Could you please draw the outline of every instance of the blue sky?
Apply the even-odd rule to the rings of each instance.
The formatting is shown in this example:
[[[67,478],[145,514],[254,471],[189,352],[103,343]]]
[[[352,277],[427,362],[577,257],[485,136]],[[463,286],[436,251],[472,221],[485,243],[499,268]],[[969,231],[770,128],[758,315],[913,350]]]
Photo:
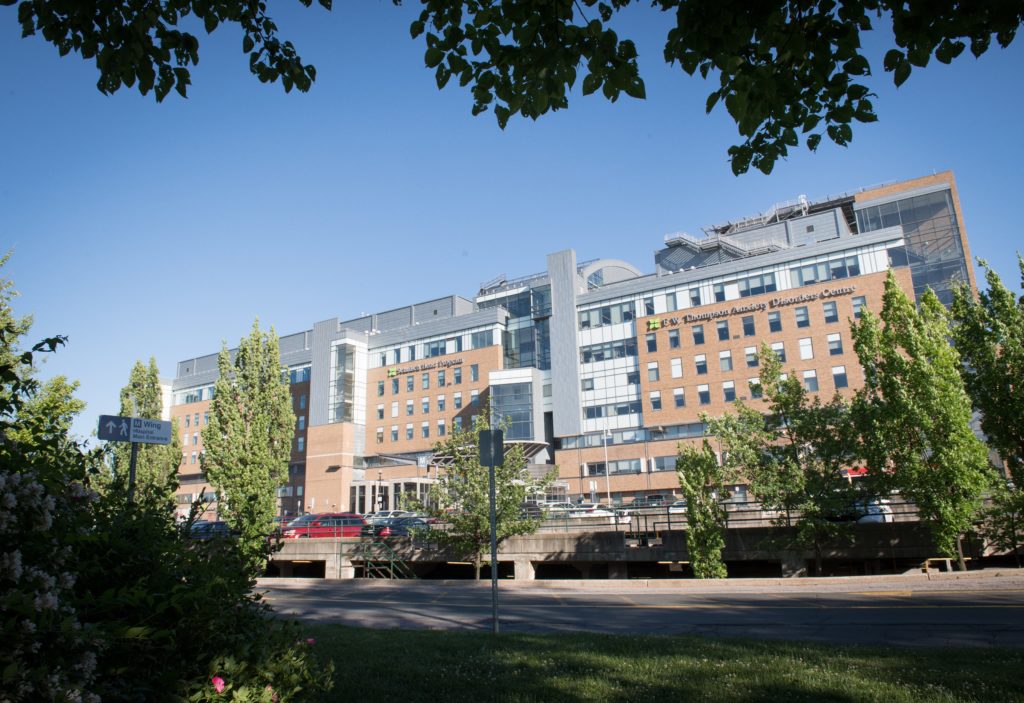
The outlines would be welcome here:
[[[343,3],[332,13],[287,2],[273,9],[282,33],[319,72],[311,93],[285,95],[279,86],[262,85],[248,71],[239,33],[229,26],[201,39],[200,58],[187,101],[172,95],[162,105],[128,90],[106,97],[95,90],[96,68],[76,56],[62,57],[40,38],[21,39],[14,6],[0,8],[0,133],[4,134],[0,175],[0,249],[14,253],[4,272],[22,294],[15,311],[35,315],[34,337],[68,334],[70,344],[44,365],[43,377],[61,373],[78,380],[88,407],[75,430],[90,433],[99,414],[117,412],[117,394],[135,360],[155,356],[164,376],[173,376],[176,362],[235,344],[256,319],[286,335],[335,316],[344,319],[453,293],[472,297],[481,283],[503,273],[514,277],[544,270],[547,253],[573,247],[580,260],[619,257],[649,272],[664,235],[754,214],[804,194],[814,199],[952,168],[956,175],[973,255],[988,259],[1008,284],[1020,287],[1014,251],[1024,249],[1020,168],[1024,155],[1024,45],[918,71],[898,90],[887,73],[871,78],[879,123],[855,126],[854,142],[846,149],[824,142],[815,155],[800,147],[770,175],[733,176],[725,152],[739,137],[722,107],[705,116],[703,105],[712,85],[664,64],[660,56],[668,19],[645,7],[630,9],[619,21],[619,34],[636,39],[649,98],[608,104],[601,96],[571,96],[569,109],[532,121],[516,118],[501,132],[491,113],[471,117],[471,95],[454,84],[439,92],[422,58],[424,45],[407,34],[417,6],[365,1]],[[878,68],[885,37],[868,37]]]

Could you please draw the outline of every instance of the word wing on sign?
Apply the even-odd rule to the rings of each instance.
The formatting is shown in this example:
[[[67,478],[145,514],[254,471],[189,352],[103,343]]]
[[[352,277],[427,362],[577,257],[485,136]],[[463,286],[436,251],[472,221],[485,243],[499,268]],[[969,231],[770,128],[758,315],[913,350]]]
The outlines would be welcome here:
[[[98,435],[99,440],[145,443],[154,444],[169,444],[171,440],[171,422],[166,421],[118,416],[100,415]]]

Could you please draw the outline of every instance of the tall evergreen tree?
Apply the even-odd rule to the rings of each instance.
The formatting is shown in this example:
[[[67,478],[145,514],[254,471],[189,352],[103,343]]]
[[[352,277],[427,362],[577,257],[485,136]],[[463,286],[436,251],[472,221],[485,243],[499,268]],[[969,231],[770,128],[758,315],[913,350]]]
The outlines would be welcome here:
[[[891,271],[886,279],[880,320],[868,311],[851,327],[856,351],[865,375],[865,385],[856,395],[855,410],[869,472],[876,477],[887,477],[890,486],[916,504],[921,519],[928,524],[937,547],[946,555],[957,554],[959,569],[966,569],[962,548],[962,535],[969,529],[980,507],[982,492],[992,483],[986,448],[971,430],[971,404],[962,382],[960,356],[949,342],[950,331],[947,312],[931,290],[925,292],[917,309],[900,287]]]
[[[138,500],[142,500],[171,503],[179,484],[177,471],[181,461],[182,444],[176,420],[172,420],[171,444],[166,445],[140,444],[137,454],[135,495]],[[137,360],[130,372],[128,383],[120,391],[120,416],[159,420],[162,416],[163,402],[158,369],[155,358],[151,357],[148,366]],[[131,444],[124,442],[113,442],[113,466],[116,485],[126,487],[130,464]]]
[[[286,375],[281,366],[278,338],[273,329],[266,333],[262,333],[256,320],[249,336],[241,340],[234,359],[225,344],[218,357],[219,377],[216,382],[210,409],[210,421],[204,431],[204,449],[201,467],[218,494],[219,512],[239,535],[240,547],[253,570],[260,570],[265,563],[267,539],[277,507],[276,490],[286,482],[295,421]]]
[[[687,508],[687,547],[692,570],[697,578],[727,578],[727,568],[721,557],[725,546],[726,512],[720,501],[724,498],[724,469],[706,438],[700,450],[690,445],[681,445],[676,462],[676,470]]]

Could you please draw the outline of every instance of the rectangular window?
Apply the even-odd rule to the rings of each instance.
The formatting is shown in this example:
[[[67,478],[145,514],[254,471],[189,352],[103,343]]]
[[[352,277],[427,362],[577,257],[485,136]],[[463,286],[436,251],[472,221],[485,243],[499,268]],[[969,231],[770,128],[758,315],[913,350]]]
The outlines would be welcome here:
[[[439,437],[444,437],[446,434],[446,426],[444,420],[438,420],[436,427],[436,435]]]
[[[778,359],[781,363],[786,363],[786,355],[784,346],[783,342],[772,343],[771,348],[776,355]]]
[[[197,460],[197,452],[191,452],[190,458],[190,462],[191,464],[195,464]]]
[[[581,390],[585,392],[594,390],[594,378],[582,378],[581,381]]]
[[[410,416],[414,414],[414,401],[410,399],[406,401],[406,416]]]
[[[421,389],[426,390],[430,388],[430,373],[423,373],[421,377]]]
[[[680,347],[680,341],[679,330],[669,330],[668,335],[669,349],[676,349]]]
[[[666,310],[670,312],[678,309],[677,297],[675,292],[671,292],[666,294]]]
[[[387,365],[387,356],[386,352],[381,352],[379,356],[379,366],[383,367]]]
[[[725,341],[729,340],[730,336],[729,329],[729,325],[728,321],[720,321],[716,323],[717,334],[720,341]]]
[[[437,398],[437,408],[438,412],[444,412],[446,403],[445,396],[440,394]]]
[[[302,415],[297,418],[297,429],[301,431],[306,429],[305,428],[306,416]]]
[[[658,362],[649,362],[647,366],[647,373],[649,381],[659,381],[659,373]]]
[[[453,369],[453,379],[454,385],[461,385],[462,381],[462,369],[457,367]]]
[[[209,422],[209,412],[204,412],[203,415],[203,424],[208,426]]]
[[[414,429],[412,424],[406,424],[406,439],[411,441],[414,437]]]
[[[651,406],[653,411],[660,411],[662,408],[660,391],[651,391],[650,394],[650,400]]]
[[[376,444],[383,444],[384,440],[384,428],[380,427],[376,429]]]
[[[759,366],[758,351],[756,347],[748,347],[744,349],[747,368],[755,368]]]
[[[805,389],[809,392],[818,392],[818,383],[815,370],[808,370],[803,372],[803,384]]]
[[[809,318],[809,312],[807,306],[800,306],[795,309],[796,326],[799,328],[809,327],[810,323]]]
[[[648,353],[652,353],[657,351],[657,337],[656,333],[648,333],[645,338],[646,344],[646,348]]]
[[[694,288],[689,290],[689,294],[690,306],[693,307],[699,306],[702,304],[700,290],[699,288]]]
[[[479,371],[478,364],[472,364],[470,367],[470,381],[475,382],[479,381]]]
[[[491,346],[493,339],[493,335],[491,330],[483,330],[485,331],[472,332],[470,340],[470,349],[476,349]]]
[[[722,302],[726,300],[725,287],[724,283],[718,283],[713,285],[713,290],[714,298],[715,302]]]
[[[832,367],[832,372],[834,385],[837,390],[839,389],[848,387],[848,381],[845,366]]]
[[[742,319],[743,335],[748,337],[756,335],[755,316],[744,316]]]
[[[301,453],[305,450],[305,437],[297,437],[297,451]]]
[[[200,413],[195,413],[194,418],[194,425],[197,427],[201,426],[200,425]]]
[[[694,345],[703,345],[705,342],[703,325],[696,325],[692,328],[693,340]]]
[[[410,392],[414,391],[415,384],[413,375],[411,373],[406,379],[406,392]]]
[[[301,394],[299,397],[299,409],[306,409],[306,406],[307,398],[306,394]]]
[[[197,445],[198,443],[198,433],[193,433],[192,436],[192,445]]]
[[[700,405],[710,405],[710,393],[708,385],[698,385],[698,396]]]
[[[827,336],[828,347],[830,355],[841,355],[843,352],[843,348],[841,336],[838,332]]]
[[[836,302],[832,301],[823,303],[823,307],[824,319],[826,323],[833,323],[838,322],[839,319]]]
[[[445,387],[446,373],[443,369],[437,372],[437,383],[438,387]]]
[[[863,310],[866,306],[866,296],[857,296],[852,299],[853,314],[856,319],[860,319]]]
[[[184,418],[184,427],[186,428],[190,428],[191,422],[191,416],[189,415],[185,415]]]
[[[416,360],[416,346],[412,345],[407,348],[408,361],[412,361]]]
[[[463,424],[461,416],[457,416],[452,419],[452,423],[453,429],[457,431],[462,429]]]
[[[477,405],[479,402],[479,390],[471,390],[470,405]]]
[[[726,350],[719,353],[720,366],[720,370],[724,372],[731,371],[733,367],[732,362],[731,351]]]
[[[735,383],[732,381],[727,381],[722,383],[723,399],[726,403],[730,403],[736,401]]]
[[[384,405],[382,404],[378,404],[376,410],[377,419],[383,419],[384,417]]]
[[[423,397],[421,400],[421,410],[423,414],[429,414],[430,410],[430,402],[429,397]]]
[[[457,392],[453,394],[453,404],[455,409],[462,409],[462,392]]]
[[[760,399],[763,395],[759,378],[753,378],[748,380],[748,384],[751,399]]]
[[[707,368],[706,355],[701,354],[694,357],[696,373],[699,375],[703,375],[707,373]]]
[[[799,341],[799,355],[801,360],[806,360],[813,359],[813,351],[811,338],[801,338]]]
[[[654,301],[653,297],[648,297],[643,299],[644,309],[644,313],[646,316],[655,315]]]
[[[398,401],[393,401],[391,404],[391,417],[393,418],[398,417],[399,411]]]
[[[398,442],[398,425],[392,425],[390,430],[391,442]]]
[[[675,388],[673,390],[674,406],[677,408],[681,408],[685,407],[685,394],[683,388]]]
[[[393,395],[399,393],[399,379],[395,378],[392,381],[392,385],[391,392]]]
[[[782,331],[781,314],[778,312],[772,312],[768,314],[769,331],[773,333]]]
[[[681,378],[683,374],[681,358],[674,358],[670,360],[671,374],[671,378]]]
[[[421,422],[421,438],[429,438],[430,434],[429,427],[429,422]]]

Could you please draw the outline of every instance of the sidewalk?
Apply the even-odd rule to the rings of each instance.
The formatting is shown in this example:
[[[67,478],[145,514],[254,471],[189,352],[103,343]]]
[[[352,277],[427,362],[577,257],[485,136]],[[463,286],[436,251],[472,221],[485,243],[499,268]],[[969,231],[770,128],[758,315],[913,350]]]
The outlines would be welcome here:
[[[747,578],[703,580],[695,579],[656,579],[520,580],[506,579],[499,581],[499,590],[529,591],[533,590],[596,591],[608,592],[665,591],[684,591],[694,593],[795,593],[825,593],[903,591],[933,592],[950,591],[1024,591],[1024,569],[993,569],[980,571],[915,573],[898,575],[786,578]],[[276,588],[304,588],[319,583],[346,590],[379,589],[490,589],[491,580],[407,580],[351,579],[336,580],[287,578],[262,578],[257,581],[257,588],[272,584]]]

